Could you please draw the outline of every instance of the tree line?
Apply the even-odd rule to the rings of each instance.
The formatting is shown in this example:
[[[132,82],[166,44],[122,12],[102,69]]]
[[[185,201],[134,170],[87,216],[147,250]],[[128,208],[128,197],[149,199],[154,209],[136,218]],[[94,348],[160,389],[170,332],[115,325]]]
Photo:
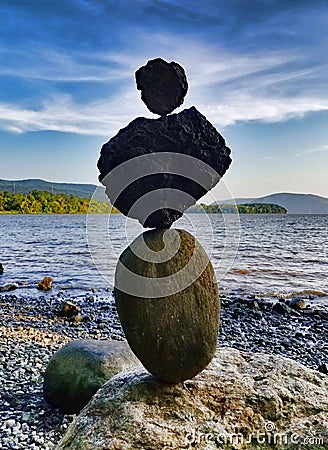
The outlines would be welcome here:
[[[190,212],[196,212],[217,213],[230,213],[251,214],[287,214],[287,209],[279,205],[274,204],[260,203],[253,203],[251,204],[240,204],[236,205],[222,204],[217,204],[207,205],[203,204],[199,205],[196,205],[190,209]]]
[[[110,205],[105,202],[96,201],[71,195],[52,193],[45,191],[34,190],[27,194],[20,193],[0,192],[0,213],[34,214],[84,214],[88,213],[102,214],[109,213],[110,209]],[[111,212],[116,213],[118,212],[114,207]]]
[[[107,203],[65,194],[52,193],[45,191],[34,190],[27,194],[20,193],[0,192],[0,213],[35,214],[84,214],[91,213],[95,214],[120,213],[117,209],[113,208]],[[242,204],[236,205],[223,204],[219,205],[215,204],[211,205],[195,205],[188,210],[188,212],[225,213],[258,214],[266,213],[267,214],[286,214],[287,210],[285,208],[275,204],[266,204],[254,203],[252,204]]]

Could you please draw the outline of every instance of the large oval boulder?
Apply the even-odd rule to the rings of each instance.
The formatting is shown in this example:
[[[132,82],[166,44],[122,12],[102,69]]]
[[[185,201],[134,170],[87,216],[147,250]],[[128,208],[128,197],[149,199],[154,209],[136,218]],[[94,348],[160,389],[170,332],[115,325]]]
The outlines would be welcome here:
[[[207,366],[213,357],[217,344],[220,308],[217,286],[213,268],[204,249],[192,235],[183,230],[156,230],[144,231],[120,256],[116,271],[114,292],[116,304],[121,323],[130,347],[148,371],[160,379],[174,383],[192,378]]]
[[[131,351],[128,345],[125,341],[95,340],[78,340],[70,342],[57,351],[50,360],[45,371],[43,388],[45,400],[69,414],[77,413],[84,407],[99,388],[107,381],[119,372],[136,367],[140,366],[139,362]]]

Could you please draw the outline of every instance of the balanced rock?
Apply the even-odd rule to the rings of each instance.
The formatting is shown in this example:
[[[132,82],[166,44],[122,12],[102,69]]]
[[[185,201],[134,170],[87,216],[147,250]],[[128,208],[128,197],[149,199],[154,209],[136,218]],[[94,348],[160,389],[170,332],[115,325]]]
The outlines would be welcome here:
[[[139,235],[121,255],[116,269],[114,294],[118,313],[126,338],[132,350],[147,370],[157,377],[168,382],[176,383],[193,377],[206,367],[214,355],[217,345],[220,305],[214,271],[206,253],[198,241],[186,231],[173,229],[169,230],[151,230]]]
[[[57,450],[115,450],[138,449],[157,450],[161,449],[236,450],[256,450],[263,449],[296,450],[306,448],[307,441],[311,450],[327,450],[328,434],[328,377],[290,359],[270,354],[243,352],[227,347],[217,350],[215,357],[209,366],[195,378],[182,384],[170,385],[158,381],[141,370],[118,374],[101,388],[82,412],[73,422],[59,445]]]
[[[179,113],[157,119],[137,118],[115,136],[103,145],[98,163],[100,174],[99,179],[106,188],[106,192],[112,204],[121,212],[129,217],[138,219],[143,226],[151,228],[169,228],[173,222],[182,216],[183,212],[217,184],[231,163],[230,150],[225,144],[225,140],[214,127],[194,106]]]
[[[44,376],[44,380],[43,389],[45,400],[50,403],[70,414],[77,413],[84,407],[99,388],[109,379],[121,371],[140,366],[139,362],[133,354],[125,341],[89,340],[77,340],[66,344],[53,355],[48,364]]]
[[[160,58],[148,61],[146,65],[138,69],[135,75],[137,87],[138,90],[141,90],[141,97],[149,110],[155,114],[164,115],[168,114],[181,105],[188,90],[188,82],[183,68],[178,63],[174,62],[169,63]]]

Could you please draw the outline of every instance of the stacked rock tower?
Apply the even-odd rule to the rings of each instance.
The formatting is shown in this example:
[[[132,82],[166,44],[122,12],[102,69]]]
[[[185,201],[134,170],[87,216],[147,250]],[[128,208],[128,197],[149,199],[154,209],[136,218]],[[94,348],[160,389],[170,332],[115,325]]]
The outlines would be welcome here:
[[[225,140],[204,116],[194,106],[176,114],[169,114],[183,103],[188,87],[187,79],[183,68],[175,62],[169,63],[158,57],[136,71],[136,82],[143,101],[151,112],[160,115],[158,119],[137,118],[102,147],[98,166],[100,173],[99,179],[105,185],[107,194],[113,206],[126,216],[137,219],[146,228],[153,228],[139,235],[122,253],[116,267],[114,292],[116,305],[124,333],[131,348],[144,366],[151,374],[167,382],[177,383],[193,377],[208,365],[216,351],[220,311],[220,303],[214,271],[207,255],[199,242],[185,230],[169,228],[192,205],[217,184],[231,163],[230,150],[225,144]]]

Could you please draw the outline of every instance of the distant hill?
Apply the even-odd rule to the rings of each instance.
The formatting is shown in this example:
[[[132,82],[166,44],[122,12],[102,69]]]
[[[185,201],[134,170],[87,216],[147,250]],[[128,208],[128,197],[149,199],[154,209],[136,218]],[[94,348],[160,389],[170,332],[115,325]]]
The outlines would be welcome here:
[[[323,197],[311,194],[278,193],[258,198],[236,198],[235,201],[238,204],[261,203],[266,203],[279,205],[287,209],[288,214],[328,214],[328,198]],[[233,200],[224,200],[219,204],[231,204]]]
[[[5,180],[0,179],[0,191],[7,191],[13,193],[22,193],[26,194],[34,190],[46,191],[54,193],[60,193],[68,195],[72,195],[83,198],[91,198],[97,188],[97,192],[95,199],[101,201],[109,201],[105,193],[105,188],[91,184],[59,183],[46,181],[39,179],[31,179],[15,181]],[[289,214],[328,214],[328,198],[310,194],[278,193],[258,198],[236,198],[235,201],[238,204],[260,203],[275,204],[286,208]],[[231,204],[232,200],[225,200],[218,202],[221,204]]]
[[[97,192],[95,199],[101,201],[109,201],[105,193],[105,190],[101,185],[98,190],[96,185],[90,184],[61,183],[50,182],[39,179],[32,179],[12,181],[0,179],[0,192],[6,191],[12,193],[22,193],[27,194],[33,190],[46,191],[56,194],[57,193],[76,196],[82,198],[91,198],[97,188]]]

